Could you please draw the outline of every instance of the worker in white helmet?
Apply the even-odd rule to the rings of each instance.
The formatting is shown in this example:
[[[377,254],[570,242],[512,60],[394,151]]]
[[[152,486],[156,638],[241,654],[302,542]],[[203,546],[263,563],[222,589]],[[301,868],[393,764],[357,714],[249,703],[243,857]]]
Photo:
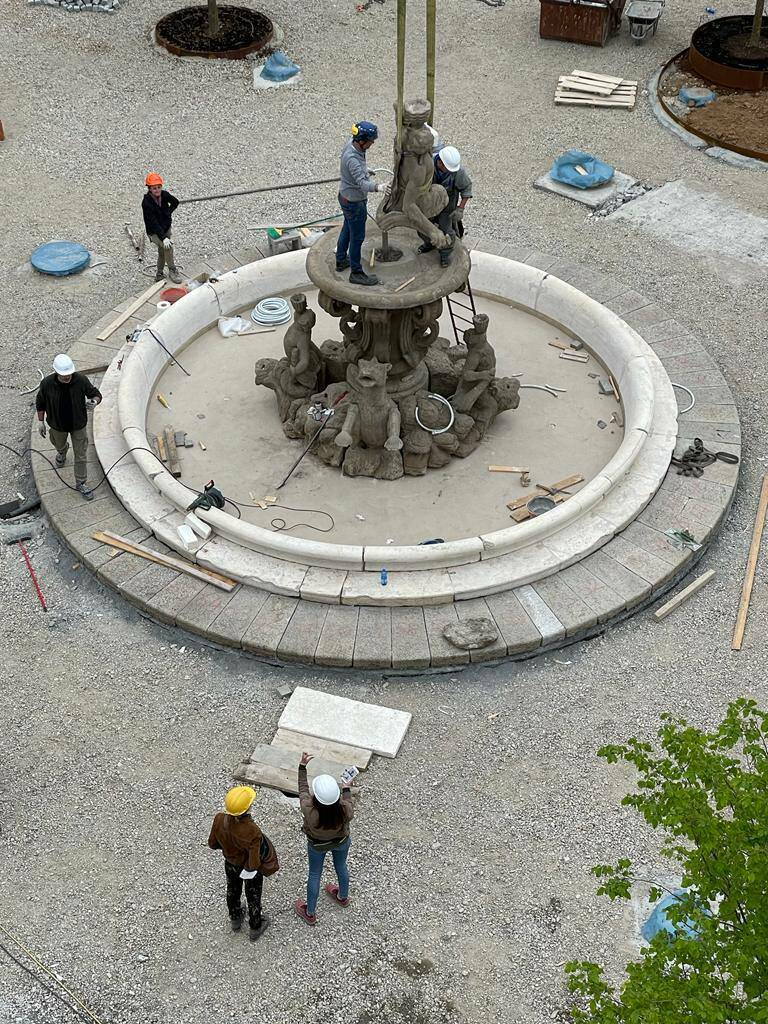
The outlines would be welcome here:
[[[448,204],[433,221],[442,231],[452,239],[464,236],[463,220],[464,210],[468,201],[472,196],[472,180],[462,164],[460,152],[454,146],[443,146],[434,157],[434,183],[444,186],[448,195]],[[441,266],[449,266],[452,256],[452,247],[439,251]],[[423,243],[419,249],[419,253],[428,253],[434,248],[427,238],[422,235]]]
[[[40,436],[46,437],[46,419],[52,443],[56,450],[55,464],[59,469],[65,465],[70,437],[74,453],[74,476],[77,491],[88,501],[92,500],[93,494],[87,487],[87,414],[88,404],[99,404],[103,396],[87,377],[77,372],[72,360],[67,354],[58,354],[53,361],[53,372],[42,380],[36,398],[36,405]]]
[[[304,820],[303,830],[307,837],[309,868],[306,901],[300,899],[295,902],[296,913],[309,925],[316,925],[316,906],[319,895],[324,860],[327,852],[331,851],[338,884],[326,883],[325,892],[338,904],[345,907],[349,905],[349,875],[347,859],[350,843],[350,822],[355,815],[348,783],[341,788],[335,778],[326,774],[315,776],[310,787],[306,768],[313,755],[303,753],[298,770],[298,785],[300,806]]]

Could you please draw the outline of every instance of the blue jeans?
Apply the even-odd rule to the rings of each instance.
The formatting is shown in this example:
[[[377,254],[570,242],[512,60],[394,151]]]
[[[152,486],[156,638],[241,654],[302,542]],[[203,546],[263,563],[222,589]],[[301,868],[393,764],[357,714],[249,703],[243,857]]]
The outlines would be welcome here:
[[[349,256],[351,272],[362,272],[361,249],[365,237],[367,214],[367,201],[350,201],[339,195],[339,201],[344,218],[344,223],[339,238],[336,253],[336,262],[341,262]]]
[[[309,841],[308,848],[309,871],[307,885],[307,913],[311,916],[315,915],[320,888],[323,865],[327,851],[316,850]],[[349,887],[349,872],[347,866],[347,858],[351,840],[349,836],[340,847],[331,851],[335,870],[339,884],[339,899],[348,899]]]

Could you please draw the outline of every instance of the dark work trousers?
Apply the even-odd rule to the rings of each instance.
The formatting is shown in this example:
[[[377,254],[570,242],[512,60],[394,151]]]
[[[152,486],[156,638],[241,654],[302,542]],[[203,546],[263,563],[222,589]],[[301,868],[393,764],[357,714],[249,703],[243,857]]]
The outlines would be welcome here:
[[[244,885],[248,911],[250,928],[254,929],[260,927],[262,916],[262,900],[263,876],[259,871],[252,880],[244,880],[239,877],[242,867],[225,860],[225,870],[227,882],[227,905],[230,918],[238,918],[242,917],[241,898]]]
[[[344,217],[344,223],[339,236],[336,253],[336,261],[341,262],[349,256],[351,273],[362,272],[361,249],[366,234],[367,206],[367,201],[350,201],[339,195],[340,206]]]
[[[451,240],[451,246],[456,239],[456,232],[452,221],[451,216],[457,205],[455,201],[453,203],[449,200],[447,207],[435,218],[432,219],[432,223],[436,224],[442,232],[448,236]],[[452,249],[440,250],[441,263],[447,265],[450,261],[452,254]],[[425,246],[429,247],[428,251],[432,249],[429,239],[419,232],[419,236],[422,240]]]

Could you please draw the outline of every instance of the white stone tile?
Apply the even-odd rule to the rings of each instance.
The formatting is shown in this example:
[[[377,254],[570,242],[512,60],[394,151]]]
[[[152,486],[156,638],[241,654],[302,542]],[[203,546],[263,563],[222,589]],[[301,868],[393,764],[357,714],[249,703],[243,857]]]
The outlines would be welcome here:
[[[542,542],[508,554],[448,570],[457,601],[497,593],[525,583],[529,583],[549,574],[557,568],[558,561],[554,554]]]
[[[347,571],[310,566],[307,572],[301,587],[301,595],[302,599],[324,603],[337,604],[341,603],[341,596],[343,585],[348,575]]]
[[[483,549],[483,542],[478,536],[438,544],[398,546],[366,546],[364,550],[365,571],[379,570],[383,568],[402,571],[459,565],[479,560]]]
[[[214,537],[203,545],[196,553],[196,560],[200,565],[211,569],[245,584],[274,593],[298,597],[307,569],[291,562],[281,561],[242,547],[220,537]]]
[[[277,724],[281,728],[334,742],[360,747],[386,757],[393,758],[397,755],[410,725],[412,716],[409,712],[361,702],[298,686],[291,696]]]
[[[542,643],[544,644],[561,639],[565,636],[566,631],[564,626],[551,610],[541,596],[530,586],[523,586],[516,589],[515,593],[527,613],[542,636]]]
[[[341,604],[392,606],[406,606],[429,605],[449,603],[453,601],[453,588],[447,568],[417,571],[395,572],[388,573],[388,583],[382,586],[380,572],[350,572],[343,586],[341,598]]]

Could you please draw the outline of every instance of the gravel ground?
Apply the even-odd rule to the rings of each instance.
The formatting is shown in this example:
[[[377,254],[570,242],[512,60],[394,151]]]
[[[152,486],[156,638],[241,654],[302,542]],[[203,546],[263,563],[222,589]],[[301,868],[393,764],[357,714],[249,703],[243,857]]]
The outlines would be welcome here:
[[[211,650],[144,620],[97,585],[46,531],[30,548],[51,608],[41,612],[17,549],[0,549],[3,766],[0,919],[87,1000],[104,1022],[187,1024],[260,1018],[271,1023],[542,1022],[561,1017],[565,1003],[562,963],[573,956],[602,959],[615,971],[634,948],[632,911],[595,897],[587,866],[628,852],[658,872],[654,838],[619,802],[632,777],[593,756],[601,743],[653,731],[661,712],[669,709],[705,726],[714,723],[732,697],[749,693],[765,703],[765,560],[760,566],[744,652],[731,654],[729,641],[765,456],[766,375],[764,288],[733,285],[693,257],[622,223],[589,218],[579,206],[532,190],[530,184],[569,145],[591,149],[637,178],[659,184],[679,177],[715,189],[760,216],[768,210],[760,176],[707,159],[664,133],[643,101],[634,112],[553,108],[556,75],[580,67],[643,79],[685,44],[701,10],[689,0],[668,7],[657,36],[643,47],[630,47],[627,29],[604,50],[538,41],[534,0],[494,9],[470,0],[442,0],[438,76],[438,126],[467,154],[476,182],[471,229],[595,265],[664,304],[713,350],[737,397],[745,433],[743,484],[729,521],[702,564],[718,575],[683,611],[656,625],[645,612],[600,638],[531,662],[422,678],[306,673]],[[357,14],[352,2],[265,3],[263,7],[286,31],[286,50],[305,68],[302,85],[255,95],[245,67],[179,62],[153,52],[147,42],[150,26],[174,5],[147,0],[106,18],[6,3],[0,77],[4,126],[0,287],[5,298],[0,334],[0,439],[24,445],[31,405],[18,391],[111,305],[144,284],[121,230],[126,219],[138,227],[143,175],[152,166],[180,196],[332,174],[347,124],[364,115],[385,125],[380,163],[388,163],[394,56],[394,2]],[[297,813],[270,793],[261,794],[257,814],[282,853],[283,870],[264,886],[274,925],[256,947],[225,929],[222,865],[204,846],[210,817],[219,805],[233,765],[255,742],[270,740],[282,705],[274,686],[286,680],[409,709],[415,722],[396,761],[376,760],[365,778],[351,850],[354,904],[348,912],[321,903],[321,924],[312,932],[291,915],[304,870]],[[250,245],[249,223],[322,215],[334,207],[331,189],[193,206],[175,219],[180,262]],[[3,955],[0,961],[0,1021],[57,1023],[74,1017]],[[53,281],[24,269],[32,247],[57,236],[82,241],[109,261],[76,281]],[[3,451],[4,496],[30,485],[25,465]]]

